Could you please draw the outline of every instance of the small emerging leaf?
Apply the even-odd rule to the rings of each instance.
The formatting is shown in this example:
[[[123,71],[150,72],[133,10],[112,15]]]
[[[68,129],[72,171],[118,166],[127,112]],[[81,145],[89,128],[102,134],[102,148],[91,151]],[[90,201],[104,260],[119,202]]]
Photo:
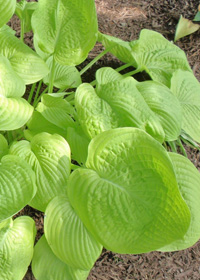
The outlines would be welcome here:
[[[181,38],[193,33],[197,31],[200,27],[198,24],[195,24],[191,21],[181,16],[178,23],[177,28],[176,26],[176,31],[174,40],[175,42]]]

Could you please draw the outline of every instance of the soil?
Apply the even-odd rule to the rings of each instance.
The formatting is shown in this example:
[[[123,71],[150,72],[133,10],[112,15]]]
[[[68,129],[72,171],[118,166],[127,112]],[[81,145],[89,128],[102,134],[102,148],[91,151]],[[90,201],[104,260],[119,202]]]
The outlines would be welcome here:
[[[197,12],[198,6],[200,4],[198,0],[99,0],[95,0],[96,4],[99,23],[99,30],[104,33],[115,36],[127,41],[137,39],[141,29],[145,28],[154,30],[160,32],[169,40],[173,40],[175,32],[176,25],[179,19],[180,15],[192,20]],[[119,255],[104,249],[100,257],[97,261],[87,280],[152,280],[170,279],[181,280],[195,280],[200,279],[200,242],[198,242],[192,247],[183,251],[167,253],[153,252],[137,255]],[[177,45],[185,51],[196,78],[200,81],[200,30],[178,41]],[[84,80],[90,81],[94,79],[95,70],[101,66],[111,66],[116,69],[121,63],[109,53],[102,58],[98,62],[84,77]],[[31,207],[27,207],[23,210],[23,214],[31,215],[35,220],[39,232],[37,240],[42,233],[43,229],[43,217],[40,212],[36,212]],[[200,154],[198,150],[187,148],[188,157],[200,171],[200,164],[199,162]],[[87,60],[79,67],[81,68],[97,55],[103,49],[101,45],[97,44]],[[19,35],[19,24],[18,20],[15,16],[11,22],[12,27],[17,31],[17,35]],[[32,47],[32,33],[26,33],[26,42]],[[34,280],[30,268],[23,280]]]

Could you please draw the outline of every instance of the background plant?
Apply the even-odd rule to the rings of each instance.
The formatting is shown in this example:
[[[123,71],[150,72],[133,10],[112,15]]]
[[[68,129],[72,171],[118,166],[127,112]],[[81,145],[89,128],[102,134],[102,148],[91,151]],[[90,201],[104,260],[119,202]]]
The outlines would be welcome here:
[[[0,197],[1,203],[0,222],[0,279],[22,279],[32,258],[32,269],[36,279],[86,279],[89,272],[104,247],[119,253],[141,253],[156,250],[165,251],[182,250],[194,244],[200,237],[199,218],[199,173],[188,159],[174,153],[169,153],[164,147],[167,141],[173,148],[173,143],[183,137],[199,142],[199,83],[193,75],[184,52],[160,34],[149,30],[142,30],[138,41],[125,42],[117,38],[100,33],[98,29],[94,1],[41,0],[37,3],[0,1],[0,12],[2,16],[0,35],[0,61],[1,65],[0,80],[0,125],[1,129],[0,146],[1,163],[0,170]],[[96,80],[90,83],[81,83],[81,77],[86,70],[108,51],[126,63],[117,69],[106,67],[96,71]],[[45,213],[44,234],[33,249],[36,231],[33,220],[29,217],[11,218],[27,204]],[[98,39],[106,49],[95,59],[79,72],[75,66],[84,61]],[[21,40],[15,37],[11,29],[4,25],[15,11],[21,21]],[[32,27],[34,34],[34,51],[24,44],[23,36]],[[144,70],[149,76],[149,81],[139,82],[131,76]],[[131,66],[133,70],[124,75],[118,73]],[[28,91],[27,101],[21,97]],[[47,85],[42,92],[43,83]],[[31,84],[30,91],[26,86]]]

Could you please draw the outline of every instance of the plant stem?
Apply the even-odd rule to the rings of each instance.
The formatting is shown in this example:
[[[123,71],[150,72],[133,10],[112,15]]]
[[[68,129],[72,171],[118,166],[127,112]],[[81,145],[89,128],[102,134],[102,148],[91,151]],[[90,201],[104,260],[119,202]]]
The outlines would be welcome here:
[[[48,91],[48,86],[40,95],[37,99],[38,100],[34,100],[34,102],[33,106],[36,107],[40,100],[43,95]]]
[[[82,75],[91,67],[102,57],[107,53],[108,53],[109,49],[110,48],[106,49],[97,56],[88,64],[80,71],[80,75]]]
[[[133,65],[131,64],[133,63],[129,63],[125,64],[121,66],[116,69],[115,70],[115,71],[119,72]]]
[[[20,38],[21,41],[24,42],[24,31],[25,23],[24,19],[21,19],[21,25]]]
[[[53,87],[55,72],[55,60],[53,56],[52,68],[51,66],[50,80],[48,90],[49,93],[52,93],[53,91]]]
[[[7,131],[7,136],[8,144],[11,144],[13,140],[13,138],[12,131]]]
[[[145,69],[139,68],[136,69],[123,75],[123,77],[127,77],[132,76],[138,73],[143,71]]]
[[[177,140],[178,145],[179,145],[182,152],[184,156],[188,158],[186,151],[179,137]]]
[[[28,99],[29,104],[31,104],[32,99],[34,91],[35,91],[36,83],[35,83],[33,84],[32,85],[31,90],[29,94]]]
[[[42,81],[41,79],[38,85],[36,93],[34,99],[33,106],[34,106],[40,92],[40,90],[42,85]]]

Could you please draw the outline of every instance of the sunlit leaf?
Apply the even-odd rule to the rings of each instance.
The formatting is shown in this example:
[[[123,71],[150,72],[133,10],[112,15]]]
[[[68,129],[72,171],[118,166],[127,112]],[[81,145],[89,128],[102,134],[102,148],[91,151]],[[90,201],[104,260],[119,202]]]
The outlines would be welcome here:
[[[87,228],[93,235],[105,248],[120,253],[141,253],[155,250],[183,237],[189,226],[190,222],[190,212],[179,191],[173,165],[169,156],[163,147],[149,135],[143,131],[135,128],[119,128],[101,133],[90,142],[88,150],[88,156],[86,164],[87,169],[83,168],[76,169],[70,176],[68,186],[68,194],[70,203]]]

